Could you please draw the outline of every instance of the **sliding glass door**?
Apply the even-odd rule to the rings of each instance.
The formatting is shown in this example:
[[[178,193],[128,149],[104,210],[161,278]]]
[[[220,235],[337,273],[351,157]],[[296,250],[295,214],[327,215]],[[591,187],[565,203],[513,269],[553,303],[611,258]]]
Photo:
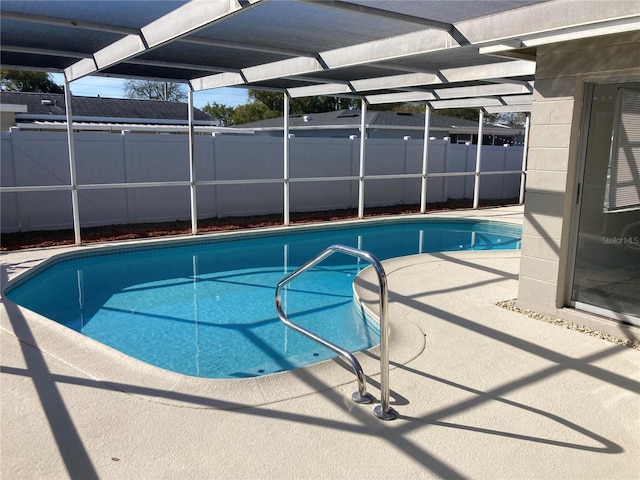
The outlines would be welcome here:
[[[586,145],[584,149],[583,174],[576,197],[579,204],[579,211],[571,301],[575,307],[617,319],[640,325],[640,83],[593,85],[591,91]]]

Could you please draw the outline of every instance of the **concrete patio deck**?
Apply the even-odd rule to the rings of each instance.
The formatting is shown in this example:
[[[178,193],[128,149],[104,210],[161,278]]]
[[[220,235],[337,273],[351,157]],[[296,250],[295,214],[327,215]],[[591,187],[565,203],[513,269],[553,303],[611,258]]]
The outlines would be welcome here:
[[[372,405],[354,405],[349,396],[357,388],[352,374],[342,361],[330,361],[304,369],[251,379],[233,380],[198,379],[169,372],[139,362],[2,299],[1,322],[1,475],[3,479],[65,478],[143,479],[174,478],[287,479],[422,478],[565,479],[639,479],[640,471],[640,352],[531,318],[495,305],[498,301],[516,298],[520,253],[516,251],[484,251],[411,256],[384,262],[390,286],[391,358],[391,404],[401,417],[386,423],[372,415]],[[67,249],[44,249],[2,255],[3,283],[41,260]],[[472,212],[451,212],[437,215],[490,218],[503,221],[522,222],[522,208],[513,207]],[[370,393],[379,398],[376,349],[358,355],[368,376]],[[370,297],[367,273],[358,278],[358,293],[366,304]]]

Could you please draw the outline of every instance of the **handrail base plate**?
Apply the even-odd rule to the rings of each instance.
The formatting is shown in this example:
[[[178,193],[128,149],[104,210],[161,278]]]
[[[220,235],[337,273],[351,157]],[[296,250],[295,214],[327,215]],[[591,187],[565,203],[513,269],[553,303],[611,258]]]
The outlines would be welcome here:
[[[382,420],[388,421],[396,419],[398,417],[398,413],[392,408],[389,408],[387,412],[384,412],[381,405],[379,405],[374,408],[374,415],[378,418]]]
[[[352,394],[352,400],[357,403],[360,404],[367,404],[372,403],[374,399],[372,395],[368,393],[361,395],[359,391],[357,391]]]

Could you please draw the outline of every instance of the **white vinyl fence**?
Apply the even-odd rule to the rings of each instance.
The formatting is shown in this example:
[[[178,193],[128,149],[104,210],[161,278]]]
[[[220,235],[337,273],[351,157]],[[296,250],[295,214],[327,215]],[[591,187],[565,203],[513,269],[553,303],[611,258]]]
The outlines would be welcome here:
[[[172,134],[122,134],[79,132],[74,135],[81,227],[116,224],[186,220],[191,219],[188,136]],[[283,212],[283,139],[263,136],[216,135],[195,135],[195,178],[198,218],[242,216]],[[1,227],[4,232],[73,228],[73,223],[67,137],[66,133],[12,130],[2,133],[1,162]],[[297,212],[350,208],[358,207],[359,139],[291,137],[290,142],[290,211]],[[367,139],[366,144],[365,183],[365,207],[420,203],[421,195],[423,141],[419,139]],[[428,203],[473,197],[477,146],[451,144],[443,140],[432,140],[429,144],[427,198]],[[523,148],[483,146],[481,168],[480,199],[508,199],[519,198]],[[463,176],[450,176],[450,172],[460,172]]]

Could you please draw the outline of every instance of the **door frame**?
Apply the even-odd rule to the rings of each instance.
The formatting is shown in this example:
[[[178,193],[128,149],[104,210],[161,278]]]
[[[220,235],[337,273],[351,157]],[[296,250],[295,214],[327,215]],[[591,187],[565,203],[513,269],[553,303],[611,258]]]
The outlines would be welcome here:
[[[628,74],[586,77],[580,80],[582,95],[580,114],[580,132],[577,156],[571,191],[571,206],[570,227],[568,233],[568,244],[564,286],[564,305],[577,310],[640,326],[640,318],[582,302],[572,300],[578,243],[578,238],[584,179],[586,169],[587,151],[594,89],[598,85],[617,85],[622,87],[627,83],[635,83],[640,82],[640,78],[637,74],[627,73]]]

